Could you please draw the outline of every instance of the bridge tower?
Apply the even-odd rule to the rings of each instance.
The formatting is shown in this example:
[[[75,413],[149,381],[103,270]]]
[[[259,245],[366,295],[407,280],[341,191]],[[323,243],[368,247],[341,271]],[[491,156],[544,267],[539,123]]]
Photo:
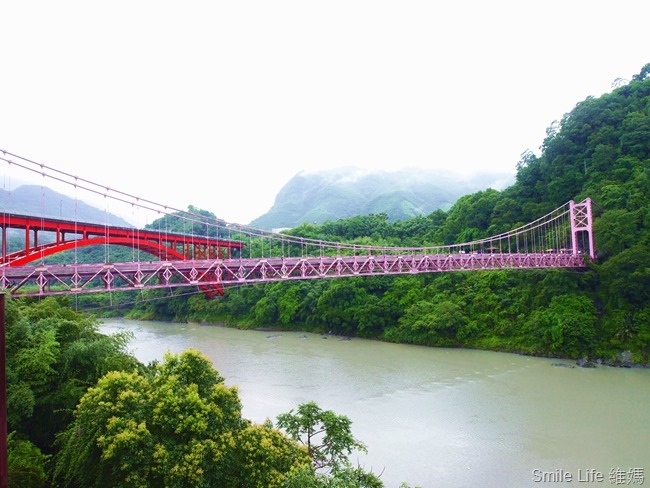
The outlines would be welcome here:
[[[582,202],[576,203],[571,199],[570,204],[571,227],[573,247],[572,252],[577,255],[579,251],[579,234],[586,233],[586,237],[589,255],[591,260],[595,259],[595,253],[592,224],[593,220],[592,218],[591,199],[587,198]],[[584,243],[584,234],[582,241]]]

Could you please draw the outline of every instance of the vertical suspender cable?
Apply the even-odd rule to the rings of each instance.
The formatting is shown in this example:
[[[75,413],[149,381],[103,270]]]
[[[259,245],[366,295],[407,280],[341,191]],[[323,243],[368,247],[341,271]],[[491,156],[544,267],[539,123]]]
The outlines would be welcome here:
[[[45,220],[45,214],[44,216],[45,208],[45,192],[44,187],[42,184],[41,187],[41,230],[44,226]],[[34,228],[34,247],[38,250],[38,240],[37,236],[38,234],[38,230]],[[40,253],[40,260],[41,264],[44,264],[44,250],[41,246]]]
[[[78,189],[76,184],[74,185],[75,195],[74,218],[75,237],[74,248],[74,255],[73,257],[75,266],[78,262],[78,257],[77,253],[79,236],[78,235],[78,196],[77,191]]]
[[[109,243],[109,232],[110,232],[108,223],[109,219],[108,214],[108,202],[105,193],[104,196],[104,202],[105,200],[104,210],[104,261],[106,264],[110,262],[109,249],[108,247]]]

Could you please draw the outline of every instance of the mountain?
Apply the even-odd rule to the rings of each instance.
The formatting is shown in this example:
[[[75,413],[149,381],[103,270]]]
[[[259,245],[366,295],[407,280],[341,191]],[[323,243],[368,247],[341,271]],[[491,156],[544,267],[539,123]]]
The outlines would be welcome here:
[[[10,213],[60,219],[75,220],[81,222],[100,224],[110,223],[110,225],[128,227],[134,226],[122,218],[81,201],[57,192],[49,188],[38,185],[23,185],[11,190],[0,189],[0,211]]]
[[[402,220],[421,215],[427,215],[438,209],[448,210],[460,196],[490,187],[499,190],[514,182],[514,174],[483,173],[465,177],[438,170],[407,169],[396,171],[373,171],[349,167],[317,172],[302,172],[293,177],[279,192],[271,209],[265,214],[250,222],[252,226],[265,229],[292,228],[306,222],[319,224],[323,222],[362,215],[385,213],[391,221]]]

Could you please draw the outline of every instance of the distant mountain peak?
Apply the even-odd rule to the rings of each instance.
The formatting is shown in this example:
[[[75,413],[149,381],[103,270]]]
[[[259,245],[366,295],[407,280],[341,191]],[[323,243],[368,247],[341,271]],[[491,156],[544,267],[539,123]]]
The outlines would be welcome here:
[[[279,192],[271,209],[265,214],[254,220],[251,225],[265,229],[292,228],[306,222],[319,224],[327,221],[367,214],[386,213],[390,220],[400,220],[428,214],[438,209],[447,210],[460,196],[489,188],[500,190],[514,182],[514,175],[487,172],[475,175],[465,176],[446,170],[427,170],[412,168],[394,170],[372,170],[348,166],[319,171],[302,171],[294,176]]]
[[[112,225],[126,227],[134,226],[120,217],[95,207],[82,201],[57,192],[45,186],[26,184],[10,190],[0,189],[0,211],[10,213],[58,219],[76,220],[80,222],[104,224],[108,222]]]

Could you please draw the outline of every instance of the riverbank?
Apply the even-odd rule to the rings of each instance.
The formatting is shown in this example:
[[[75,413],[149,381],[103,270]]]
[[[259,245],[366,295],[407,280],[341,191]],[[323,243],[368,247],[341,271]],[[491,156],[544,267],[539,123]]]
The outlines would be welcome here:
[[[592,368],[603,366],[618,368],[633,368],[650,369],[650,364],[635,362],[631,351],[623,351],[616,354],[613,359],[595,358],[591,357],[583,358],[574,358],[528,351],[523,351],[519,349],[509,349],[501,347],[488,348],[479,346],[473,347],[465,345],[451,346],[428,346],[424,347],[441,347],[447,349],[460,349],[498,352],[523,356],[557,360],[570,363],[566,365],[562,363],[552,363],[560,367],[569,367]],[[423,345],[384,340],[379,337],[364,337],[334,334],[318,330],[310,330],[301,328],[259,327],[243,324],[238,324],[226,322],[194,321],[188,321],[184,323],[206,326],[211,326],[231,328],[238,330],[246,330],[275,333],[288,332],[297,333],[312,333],[347,339],[353,337],[368,340],[375,340],[380,342],[411,345]]]

